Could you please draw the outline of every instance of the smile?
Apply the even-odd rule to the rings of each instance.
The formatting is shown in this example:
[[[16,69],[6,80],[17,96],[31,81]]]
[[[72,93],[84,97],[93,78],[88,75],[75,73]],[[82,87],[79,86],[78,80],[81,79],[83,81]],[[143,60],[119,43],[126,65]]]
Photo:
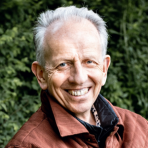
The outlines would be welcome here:
[[[73,96],[81,96],[86,94],[89,90],[89,88],[83,88],[85,89],[75,90],[67,90],[67,92]]]

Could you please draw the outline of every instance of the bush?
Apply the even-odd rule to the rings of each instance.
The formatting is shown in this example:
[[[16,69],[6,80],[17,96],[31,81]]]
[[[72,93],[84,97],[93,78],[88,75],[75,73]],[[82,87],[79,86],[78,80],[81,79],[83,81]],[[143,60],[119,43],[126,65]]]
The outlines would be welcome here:
[[[112,3],[108,0],[92,0],[90,3],[89,0],[74,0],[76,1],[60,0],[53,1],[45,0],[0,0],[0,15],[1,13],[0,22],[0,95],[1,93],[0,102],[0,148],[4,147],[21,126],[39,107],[41,103],[39,97],[40,91],[41,91],[35,77],[33,75],[30,68],[32,63],[35,59],[35,53],[33,43],[33,38],[32,29],[39,13],[47,9],[54,9],[60,6],[77,5],[78,7],[87,6],[100,14],[107,23],[109,34],[110,35],[109,39],[108,52],[111,56],[112,62],[109,69],[107,84],[102,88],[101,93],[115,105],[132,110],[140,114],[144,117],[148,119],[148,90],[147,92],[148,84],[148,32],[147,28],[148,16],[148,2],[145,0],[138,1],[138,0],[133,1],[129,0],[116,1],[116,3]]]

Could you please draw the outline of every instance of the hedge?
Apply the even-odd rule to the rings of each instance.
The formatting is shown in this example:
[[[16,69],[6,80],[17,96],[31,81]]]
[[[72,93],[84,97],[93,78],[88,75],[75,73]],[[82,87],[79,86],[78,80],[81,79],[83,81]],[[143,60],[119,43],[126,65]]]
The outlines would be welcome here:
[[[41,105],[40,98],[40,89],[36,79],[31,70],[31,64],[35,59],[35,52],[33,42],[33,35],[32,31],[37,17],[40,13],[48,9],[54,9],[61,6],[77,5],[77,7],[81,7],[85,6],[101,15],[106,22],[109,35],[108,55],[110,53],[112,62],[109,69],[106,85],[101,89],[101,94],[111,101],[113,104],[123,108],[128,109],[137,113],[148,119],[148,41],[148,2],[145,0],[124,0],[111,2],[108,0],[69,0],[25,0],[1,0],[0,3],[0,77],[0,148],[3,148],[22,125],[39,107]]]

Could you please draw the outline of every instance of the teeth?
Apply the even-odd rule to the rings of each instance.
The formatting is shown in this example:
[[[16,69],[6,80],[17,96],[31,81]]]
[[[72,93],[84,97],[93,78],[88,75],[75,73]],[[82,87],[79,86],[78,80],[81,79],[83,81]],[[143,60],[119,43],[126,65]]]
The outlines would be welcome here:
[[[77,92],[74,92],[74,95],[77,96]]]
[[[75,95],[75,92],[73,91],[71,91],[71,95]]]
[[[81,93],[81,91],[78,91],[77,93],[78,97]]]
[[[86,94],[88,92],[88,88],[83,88],[85,89],[77,90],[68,90],[68,93],[74,96],[80,96]]]

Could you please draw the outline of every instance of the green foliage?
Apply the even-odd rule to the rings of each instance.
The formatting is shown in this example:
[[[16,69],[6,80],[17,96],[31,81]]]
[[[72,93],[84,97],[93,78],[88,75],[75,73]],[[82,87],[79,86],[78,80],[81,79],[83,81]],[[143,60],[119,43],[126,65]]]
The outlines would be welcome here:
[[[147,25],[148,17],[147,15],[148,11],[148,2],[144,1],[134,1],[128,0],[121,5],[119,1],[116,5],[120,11],[117,11],[116,7],[114,7],[114,4],[110,4],[109,11],[106,2],[106,7],[103,11],[104,13],[108,11],[109,16],[115,16],[111,19],[106,15],[110,35],[109,46],[108,51],[112,58],[112,63],[109,72],[107,84],[105,87],[105,91],[106,95],[114,104],[124,108],[126,108],[136,112],[148,119],[148,93],[147,89],[148,85],[148,58],[147,60],[148,52],[148,41],[147,43],[148,37]],[[113,92],[108,94],[107,92]]]
[[[33,37],[32,28],[37,17],[41,12],[47,9],[54,9],[61,6],[74,5],[79,6],[77,7],[87,6],[100,14],[104,18],[107,23],[109,34],[109,39],[108,52],[111,56],[112,62],[110,66],[106,85],[102,89],[101,93],[114,104],[123,108],[129,109],[138,113],[148,119],[148,90],[147,92],[148,84],[148,32],[147,28],[148,16],[148,2],[145,0],[125,0],[113,2],[112,3],[108,0],[77,0],[73,1],[63,0],[10,0],[0,0],[0,15],[1,13],[0,22],[0,148],[3,148],[21,126],[40,106],[40,98],[39,100],[40,89],[35,77],[33,75],[31,71],[31,64],[35,59],[35,55],[33,43]]]

